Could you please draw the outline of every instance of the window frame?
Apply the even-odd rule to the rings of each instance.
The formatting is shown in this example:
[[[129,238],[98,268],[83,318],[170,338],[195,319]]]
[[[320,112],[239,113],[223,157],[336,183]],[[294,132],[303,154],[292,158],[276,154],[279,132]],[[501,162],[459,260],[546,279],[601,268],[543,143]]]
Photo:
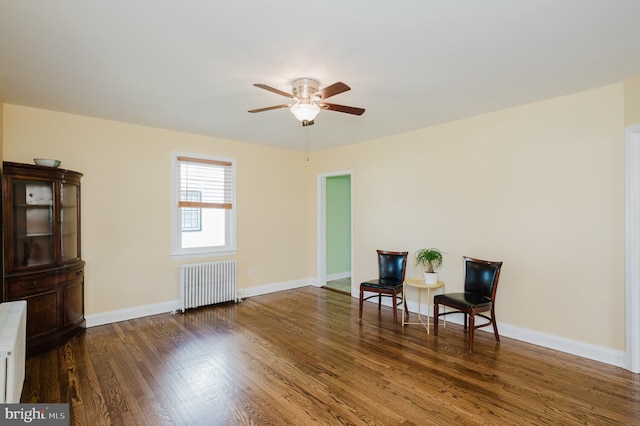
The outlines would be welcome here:
[[[171,253],[172,257],[192,258],[218,256],[226,256],[235,254],[237,250],[236,245],[236,170],[237,162],[235,158],[212,156],[203,154],[173,151],[171,157],[171,220],[172,232]],[[231,175],[232,183],[231,187],[232,207],[229,209],[225,209],[225,240],[226,244],[223,246],[215,246],[188,248],[182,248],[182,216],[180,208],[178,205],[179,198],[178,179],[178,157],[186,157],[210,161],[214,161],[227,162],[231,163]]]

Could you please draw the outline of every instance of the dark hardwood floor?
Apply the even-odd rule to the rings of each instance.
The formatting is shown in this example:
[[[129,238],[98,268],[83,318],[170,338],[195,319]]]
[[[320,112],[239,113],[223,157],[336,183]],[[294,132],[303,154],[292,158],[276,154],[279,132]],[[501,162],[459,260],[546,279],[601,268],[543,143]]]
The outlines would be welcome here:
[[[92,328],[61,348],[28,360],[22,402],[69,402],[73,424],[176,425],[310,425],[314,424],[427,425],[497,424],[506,425],[640,424],[640,376],[619,368],[505,338],[497,345],[492,333],[477,332],[473,355],[468,355],[462,327],[449,323],[436,339],[418,325],[394,328],[391,308],[383,307],[379,315],[376,304],[366,304],[362,324],[358,320],[358,301],[345,294],[309,287],[250,298],[239,304],[225,304],[189,311],[185,314],[165,314]]]

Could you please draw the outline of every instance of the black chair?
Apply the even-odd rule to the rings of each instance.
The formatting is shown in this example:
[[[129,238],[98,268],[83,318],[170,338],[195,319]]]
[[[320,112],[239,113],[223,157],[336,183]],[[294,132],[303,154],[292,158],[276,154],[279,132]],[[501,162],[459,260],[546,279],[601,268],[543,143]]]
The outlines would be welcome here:
[[[362,319],[363,302],[373,297],[378,297],[378,308],[381,309],[381,304],[382,296],[391,297],[392,301],[394,320],[394,325],[397,325],[397,307],[402,304],[402,293],[407,261],[408,252],[398,252],[377,250],[378,260],[379,278],[361,283],[360,286],[359,311],[359,318]],[[364,291],[377,293],[364,298]]]
[[[438,323],[439,315],[443,315],[460,312],[464,313],[464,327],[468,332],[468,352],[473,353],[473,345],[474,329],[492,325],[496,341],[500,341],[495,318],[495,304],[496,294],[502,263],[471,258],[463,256],[465,269],[464,288],[464,293],[448,293],[434,296],[434,335],[438,336]],[[488,320],[485,324],[475,326],[475,319],[476,315]],[[439,305],[447,306],[456,310],[439,314]],[[490,317],[480,313],[490,311]],[[467,316],[469,323],[467,328]]]

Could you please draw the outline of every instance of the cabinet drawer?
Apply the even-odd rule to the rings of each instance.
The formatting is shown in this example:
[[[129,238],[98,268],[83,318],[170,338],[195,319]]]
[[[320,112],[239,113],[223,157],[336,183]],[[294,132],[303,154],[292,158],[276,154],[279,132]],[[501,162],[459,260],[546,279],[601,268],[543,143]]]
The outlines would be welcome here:
[[[42,292],[50,288],[67,281],[67,273],[60,273],[47,276],[35,277],[12,280],[8,280],[7,285],[8,294],[9,298],[17,297]]]

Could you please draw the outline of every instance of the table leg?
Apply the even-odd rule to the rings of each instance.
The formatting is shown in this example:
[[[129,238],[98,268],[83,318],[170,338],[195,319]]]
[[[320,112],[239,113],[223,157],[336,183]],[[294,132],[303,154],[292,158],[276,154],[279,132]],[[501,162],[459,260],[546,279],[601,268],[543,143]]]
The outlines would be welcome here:
[[[427,327],[426,325],[427,330],[427,334],[430,334],[430,328],[429,330],[430,322],[430,298],[430,288],[427,288]]]
[[[421,290],[419,287],[417,291],[418,293],[418,322],[422,322],[421,315]]]

